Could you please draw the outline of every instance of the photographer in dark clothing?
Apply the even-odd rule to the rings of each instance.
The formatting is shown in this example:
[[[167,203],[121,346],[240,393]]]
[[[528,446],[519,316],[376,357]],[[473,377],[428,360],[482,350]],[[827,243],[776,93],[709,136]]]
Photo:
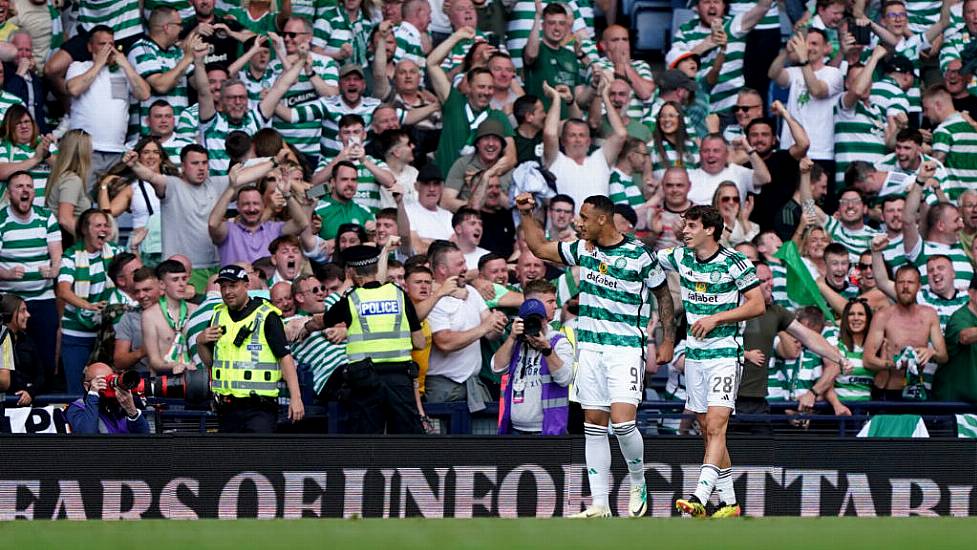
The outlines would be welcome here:
[[[84,396],[68,405],[65,413],[73,433],[91,434],[150,433],[150,428],[148,422],[143,413],[136,405],[134,396],[130,391],[119,387],[111,387],[110,378],[113,374],[112,368],[103,363],[94,363],[85,367],[83,374],[83,386],[86,392]]]

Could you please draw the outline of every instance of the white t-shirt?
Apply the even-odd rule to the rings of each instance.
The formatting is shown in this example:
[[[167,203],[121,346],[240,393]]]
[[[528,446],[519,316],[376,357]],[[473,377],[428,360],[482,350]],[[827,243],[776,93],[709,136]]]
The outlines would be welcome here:
[[[807,133],[811,143],[808,153],[809,158],[820,160],[832,160],[834,156],[834,107],[838,95],[843,92],[844,78],[840,70],[830,66],[825,66],[815,72],[816,77],[827,84],[829,92],[827,98],[819,99],[811,95],[804,80],[802,69],[798,67],[790,67],[786,69],[790,79],[787,109]],[[780,136],[781,149],[787,150],[795,143],[787,125],[785,123]]]
[[[561,152],[557,153],[556,159],[549,168],[556,178],[557,192],[568,195],[574,199],[576,212],[579,212],[585,199],[593,195],[608,195],[611,168],[608,164],[602,147],[589,155],[581,166]]]
[[[709,174],[701,168],[692,169],[688,173],[691,185],[688,197],[693,204],[700,205],[711,205],[716,190],[723,181],[731,181],[735,183],[739,191],[741,204],[744,203],[747,193],[756,193],[757,190],[753,182],[753,170],[736,164],[730,164],[716,175]]]
[[[90,134],[93,151],[120,153],[125,151],[125,142],[128,126],[131,86],[122,69],[112,73],[108,68],[103,68],[97,75],[88,90],[79,96],[71,99],[70,129],[82,129]],[[93,65],[92,61],[70,63],[65,77],[67,81],[86,72]]]
[[[418,202],[412,202],[404,206],[412,229],[422,238],[432,240],[439,239],[446,240],[450,239],[453,234],[453,228],[451,223],[452,217],[451,212],[439,206],[433,211],[426,209]]]
[[[478,270],[478,262],[481,257],[486,254],[491,252],[481,247],[476,247],[472,252],[464,254],[466,265],[468,270]]]
[[[462,332],[477,327],[481,322],[481,313],[488,309],[480,294],[473,288],[469,288],[467,297],[464,301],[450,296],[442,298],[429,314],[428,319],[432,334],[445,330]],[[458,383],[462,383],[480,371],[482,362],[480,340],[475,340],[467,346],[453,352],[443,352],[432,345],[427,376],[437,375],[444,376]]]

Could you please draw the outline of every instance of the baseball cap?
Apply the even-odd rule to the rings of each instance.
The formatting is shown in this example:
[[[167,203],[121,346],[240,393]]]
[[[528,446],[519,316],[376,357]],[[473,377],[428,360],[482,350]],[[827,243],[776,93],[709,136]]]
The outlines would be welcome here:
[[[439,167],[433,163],[429,163],[421,168],[417,177],[417,181],[422,182],[430,182],[434,181],[443,182],[444,178],[443,174]]]
[[[895,55],[888,62],[886,66],[886,72],[893,72],[905,74],[914,74],[914,65],[905,55]]]
[[[249,278],[246,269],[234,264],[225,266],[220,269],[216,280],[217,282],[226,281],[232,281],[230,282],[239,281],[248,282]]]
[[[526,299],[520,307],[518,313],[518,317],[523,318],[534,315],[546,318],[546,310],[544,305],[540,300],[534,299]]]
[[[693,58],[697,64],[701,64],[701,59],[699,55],[691,51],[683,51],[672,49],[666,55],[666,66],[670,69],[675,69],[680,62],[689,58]]]
[[[354,73],[358,73],[361,77],[365,78],[365,74],[363,70],[359,65],[352,63],[348,63],[343,65],[340,69],[339,73],[339,77],[342,78],[350,74]]]
[[[691,92],[696,92],[696,83],[684,73],[674,69],[670,69],[661,73],[657,79],[660,91],[665,92],[684,88]]]

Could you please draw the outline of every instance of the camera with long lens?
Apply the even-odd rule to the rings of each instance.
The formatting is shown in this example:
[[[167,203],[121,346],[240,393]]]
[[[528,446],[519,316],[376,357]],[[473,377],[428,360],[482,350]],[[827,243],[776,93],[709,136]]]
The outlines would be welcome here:
[[[544,321],[543,316],[532,314],[522,318],[523,324],[523,337],[538,337],[542,332]]]
[[[126,371],[119,373],[114,373],[106,377],[107,388],[101,392],[103,397],[116,398],[118,389],[128,390],[134,394],[148,397],[185,399],[187,408],[205,407],[209,403],[210,393],[209,373],[207,369],[187,370],[180,375],[166,375],[145,379],[136,371]]]

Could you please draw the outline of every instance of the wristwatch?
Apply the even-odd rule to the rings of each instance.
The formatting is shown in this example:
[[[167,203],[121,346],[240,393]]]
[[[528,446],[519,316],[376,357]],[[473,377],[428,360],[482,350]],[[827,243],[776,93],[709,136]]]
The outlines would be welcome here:
[[[547,348],[545,349],[540,351],[541,355],[544,357],[549,357],[552,353],[553,352],[552,348]]]

